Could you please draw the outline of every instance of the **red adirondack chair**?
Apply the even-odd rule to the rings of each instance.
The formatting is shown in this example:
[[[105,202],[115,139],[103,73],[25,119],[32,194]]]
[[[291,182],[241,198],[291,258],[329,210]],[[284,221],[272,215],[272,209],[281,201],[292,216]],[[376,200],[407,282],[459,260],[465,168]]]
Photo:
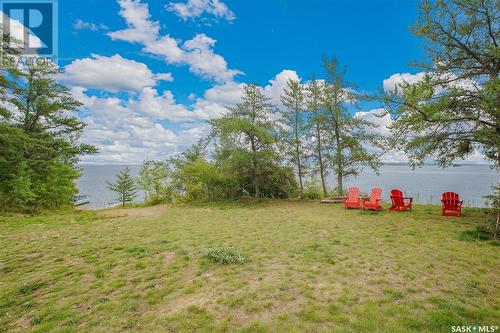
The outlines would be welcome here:
[[[412,202],[413,198],[411,197],[404,197],[402,191],[396,189],[392,189],[394,190],[391,190],[391,196],[392,206],[388,209],[395,211],[400,211],[411,210]]]
[[[360,208],[360,198],[359,196],[360,192],[359,188],[355,187],[350,187],[348,191],[348,197],[343,197],[343,202],[346,209],[351,208]]]
[[[442,215],[445,216],[460,216],[461,214],[461,208],[463,203],[464,202],[459,200],[459,196],[457,193],[451,192],[446,192],[442,194],[442,200],[441,198],[442,206]]]
[[[363,197],[362,199],[362,203],[363,209],[374,210],[381,210],[382,208],[380,205],[380,201],[382,201],[382,189],[378,188],[373,188],[371,192],[371,194],[370,198],[367,198]]]

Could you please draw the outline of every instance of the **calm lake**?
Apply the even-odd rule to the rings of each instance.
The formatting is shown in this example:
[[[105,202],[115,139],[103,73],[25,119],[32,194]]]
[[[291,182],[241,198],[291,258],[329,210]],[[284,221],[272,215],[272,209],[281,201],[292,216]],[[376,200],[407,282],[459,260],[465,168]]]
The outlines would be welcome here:
[[[434,166],[426,166],[412,170],[408,165],[385,165],[380,168],[379,176],[367,168],[359,177],[346,180],[346,186],[358,186],[363,193],[369,193],[372,187],[381,187],[385,201],[389,199],[389,191],[394,188],[399,188],[408,196],[413,196],[416,203],[439,203],[441,193],[451,191],[459,193],[466,205],[480,207],[485,205],[482,196],[489,192],[491,185],[499,181],[498,173],[486,165],[468,165],[444,169]],[[122,165],[82,165],[83,176],[77,181],[80,194],[89,195],[91,202],[88,208],[101,208],[116,204],[116,195],[107,188],[106,181],[114,181],[114,176],[126,167]],[[131,174],[136,176],[140,170],[140,165],[130,165]],[[143,201],[143,194],[139,192],[137,202]],[[329,182],[334,185],[334,177],[329,177]]]

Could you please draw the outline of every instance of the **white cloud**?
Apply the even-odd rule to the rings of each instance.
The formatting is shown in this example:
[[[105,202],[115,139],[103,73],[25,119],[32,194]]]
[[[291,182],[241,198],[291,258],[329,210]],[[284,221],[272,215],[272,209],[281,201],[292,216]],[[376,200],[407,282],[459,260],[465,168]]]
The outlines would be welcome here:
[[[158,21],[152,21],[147,4],[143,4],[138,0],[118,0],[121,7],[120,15],[124,18],[128,25],[128,29],[107,33],[114,40],[120,40],[138,43],[144,46],[143,51],[154,55],[161,56],[167,63],[180,65],[185,64],[189,66],[190,71],[204,78],[211,79],[221,82],[232,80],[236,75],[243,74],[240,70],[229,69],[225,59],[213,51],[216,40],[209,37],[204,34],[199,34],[183,43],[175,39],[169,35],[160,35],[160,27]]]
[[[207,115],[197,110],[191,112],[185,105],[176,103],[172,92],[166,91],[161,95],[158,94],[157,90],[149,87],[143,89],[138,99],[136,100],[130,99],[129,104],[131,109],[141,114],[148,116],[154,120],[168,120],[174,122],[203,120],[208,119]]]
[[[176,101],[171,91],[160,91],[153,86],[145,86],[141,88],[140,93],[135,95],[104,97],[90,95],[84,86],[76,86],[71,89],[73,96],[82,103],[85,110],[83,119],[88,125],[85,129],[81,141],[97,146],[100,154],[84,157],[84,163],[139,163],[146,159],[164,159],[173,154],[182,152],[199,139],[209,134],[210,128],[206,121],[211,118],[218,117],[227,112],[226,106],[235,104],[240,102],[245,84],[232,81],[226,81],[207,89],[201,97],[190,96],[190,105],[181,104]],[[300,79],[295,71],[286,70],[277,74],[263,90],[269,96],[278,97],[288,78]],[[172,123],[178,124],[173,128]]]
[[[232,105],[236,104],[240,102],[243,95],[243,89],[246,84],[231,81],[218,85],[216,85],[206,90],[204,94],[204,98],[208,101],[224,105]]]
[[[424,79],[426,72],[420,72],[415,74],[405,73],[397,73],[392,75],[387,79],[383,80],[383,88],[386,93],[390,93],[395,92],[398,87],[399,90],[399,85],[406,83],[413,84],[419,82]]]
[[[73,28],[76,30],[89,30],[94,31],[103,30],[107,30],[109,29],[105,24],[101,23],[95,24],[97,23],[87,22],[80,19],[76,19],[73,24]]]
[[[159,73],[154,75],[154,77],[158,80],[169,82],[173,82],[174,80],[173,75],[170,73]]]
[[[269,80],[269,85],[264,86],[264,93],[273,100],[271,102],[277,106],[281,106],[281,99],[280,97],[289,80],[296,80],[300,82],[301,80],[296,71],[292,70],[283,70],[276,75],[273,79]]]
[[[235,18],[235,14],[221,1],[217,0],[189,0],[185,3],[181,2],[176,3],[172,2],[165,6],[166,10],[173,12],[184,21],[191,18],[196,18],[202,16],[203,14],[207,14],[222,18],[232,22]]]
[[[186,41],[183,45],[184,49],[189,51],[185,53],[185,61],[189,66],[192,72],[206,78],[212,78],[223,82],[231,80],[235,75],[243,74],[241,71],[227,68],[227,63],[223,57],[213,52],[212,48],[217,41],[203,34],[198,34],[193,39]]]
[[[375,133],[385,136],[390,136],[390,127],[393,122],[389,113],[384,109],[378,108],[380,109],[373,109],[369,111],[365,112],[362,111],[354,113],[354,117],[363,119],[371,122],[378,127],[369,130]]]
[[[157,121],[152,109],[147,107],[157,108],[170,107],[164,113],[189,112],[182,107],[174,104],[173,98],[168,92],[159,97],[153,88],[146,88],[136,101],[132,100],[125,101],[114,97],[101,98],[87,95],[86,90],[80,86],[72,89],[73,96],[83,103],[86,111],[84,120],[87,124],[80,141],[94,145],[99,149],[99,153],[95,155],[84,156],[83,162],[90,163],[140,163],[146,159],[163,159],[186,149],[201,137],[207,134],[207,125],[203,123],[194,123],[188,128],[176,132]],[[172,107],[181,107],[180,111],[172,111]]]
[[[171,73],[165,73],[153,74],[145,64],[124,58],[117,54],[110,57],[94,55],[90,58],[78,59],[65,66],[65,71],[61,78],[65,81],[72,84],[88,88],[100,89],[112,92],[123,91],[139,91],[146,87],[155,86],[158,80],[173,81]]]
[[[452,87],[466,90],[471,91],[476,91],[480,88],[478,84],[473,80],[468,78],[466,79],[458,79],[456,75],[452,73],[445,74],[441,74],[436,78],[435,76],[434,79],[438,79],[445,84],[439,84],[435,86],[435,93],[439,94],[445,91],[447,88]],[[397,73],[392,75],[387,79],[383,80],[383,88],[386,93],[394,93],[399,86],[405,83],[412,84],[418,83],[423,80],[428,73],[424,72],[420,72],[415,74],[405,73]]]
[[[151,16],[149,12],[148,4],[143,4],[138,0],[119,0],[118,2],[121,8],[119,14],[127,21],[128,29],[107,33],[114,40],[120,40],[139,43],[151,42],[155,40],[159,32],[160,26],[158,21],[151,21]]]

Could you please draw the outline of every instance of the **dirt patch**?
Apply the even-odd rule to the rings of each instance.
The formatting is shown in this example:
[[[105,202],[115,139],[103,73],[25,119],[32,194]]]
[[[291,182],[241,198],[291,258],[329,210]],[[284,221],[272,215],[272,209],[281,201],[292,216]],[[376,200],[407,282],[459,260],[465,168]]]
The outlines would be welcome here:
[[[164,260],[164,264],[166,267],[170,265],[175,257],[175,252],[172,252],[168,251],[170,252],[165,252],[163,256]]]
[[[158,312],[164,314],[162,315],[168,316],[182,311],[186,309],[190,306],[205,307],[213,301],[214,295],[195,294],[193,295],[183,295],[173,300],[168,303],[161,306]]]
[[[325,229],[321,229],[318,231],[320,236],[325,237],[329,236],[329,231]]]

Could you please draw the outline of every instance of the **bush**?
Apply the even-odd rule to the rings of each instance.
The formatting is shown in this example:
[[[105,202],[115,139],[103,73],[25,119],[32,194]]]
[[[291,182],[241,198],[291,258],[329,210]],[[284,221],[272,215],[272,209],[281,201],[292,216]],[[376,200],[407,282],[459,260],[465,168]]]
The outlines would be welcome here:
[[[237,263],[241,264],[245,262],[246,258],[239,253],[236,249],[230,247],[224,248],[226,247],[220,247],[216,248],[208,248],[204,256],[205,258],[214,263],[226,265],[231,264]]]
[[[320,181],[317,179],[313,179],[305,182],[304,187],[304,199],[308,199],[313,200],[320,199],[322,194],[322,190]]]

